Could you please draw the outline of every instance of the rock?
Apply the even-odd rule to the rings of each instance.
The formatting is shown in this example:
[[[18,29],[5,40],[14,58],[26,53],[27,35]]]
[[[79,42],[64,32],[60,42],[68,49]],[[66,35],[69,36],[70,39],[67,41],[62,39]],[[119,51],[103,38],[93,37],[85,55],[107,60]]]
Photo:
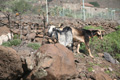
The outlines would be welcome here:
[[[38,34],[37,37],[42,38],[43,38],[44,35]]]
[[[35,38],[35,42],[39,42],[42,43],[43,38]]]
[[[105,60],[106,60],[114,64],[118,64],[119,62],[112,57],[109,53],[105,52],[104,51],[104,56]]]
[[[26,49],[25,49],[20,50],[19,48],[18,53],[19,55],[24,57],[28,57],[30,55],[30,51]]]
[[[17,80],[22,74],[23,73],[22,64],[19,56],[16,52],[16,51],[11,48],[0,46],[0,80]]]
[[[0,27],[0,36],[4,34],[5,35],[9,33],[10,33],[10,29],[6,26],[2,26],[4,27]]]
[[[28,31],[27,30],[23,30],[22,32],[22,36],[23,34],[24,36],[28,34]]]
[[[48,74],[46,78],[47,80],[50,76],[51,77],[54,79],[66,79],[66,78],[74,76],[76,73],[76,69],[74,61],[74,56],[72,52],[62,45],[58,44],[53,45],[55,44],[46,45],[48,44],[45,45],[41,47],[40,48],[40,52],[47,55],[46,56],[46,57],[44,61],[45,61],[41,66],[47,69],[45,69],[48,73]],[[55,77],[52,77],[53,76]]]
[[[13,29],[11,30],[13,34],[20,34],[20,30],[18,29]]]
[[[33,57],[26,57],[25,60],[25,62],[27,66],[27,70],[32,71],[32,70],[34,67],[35,66],[34,61],[32,58]]]
[[[42,46],[41,46],[37,53],[35,55],[39,56],[37,57],[39,58],[35,61],[38,62],[35,64],[38,64],[36,69],[33,69],[38,71],[33,71],[32,74],[32,76],[34,76],[34,79],[32,77],[32,80],[34,80],[38,77],[40,77],[36,79],[38,80],[45,80],[43,79],[48,80],[66,80],[66,79],[74,77],[76,74],[76,69],[74,61],[74,56],[72,52],[62,45],[60,44],[46,44]],[[37,74],[41,74],[43,71],[44,73],[44,75],[38,76],[36,76],[35,78],[34,74],[33,73]],[[41,71],[41,73],[40,72],[41,68],[45,69]]]
[[[30,33],[27,38],[29,40],[34,39],[36,35],[36,33]]]

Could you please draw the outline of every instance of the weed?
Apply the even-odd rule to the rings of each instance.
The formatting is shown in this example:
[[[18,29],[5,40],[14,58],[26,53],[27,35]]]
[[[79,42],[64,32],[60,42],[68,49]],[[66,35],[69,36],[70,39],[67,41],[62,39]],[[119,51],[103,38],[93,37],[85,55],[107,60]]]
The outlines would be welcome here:
[[[14,39],[19,39],[20,37],[20,35],[15,34],[13,38]]]
[[[93,70],[92,66],[91,68],[90,66],[88,69],[89,72],[92,72]]]
[[[2,46],[10,47],[11,45],[11,43],[9,41],[7,42],[2,43]]]
[[[41,45],[37,43],[30,43],[26,46],[30,47],[35,50],[39,49]]]
[[[11,45],[17,46],[21,44],[21,40],[19,39],[15,39],[10,41]]]
[[[2,46],[6,46],[11,47],[12,45],[17,46],[21,44],[21,40],[19,39],[13,39],[13,40],[6,42],[3,43]]]
[[[109,70],[105,70],[105,73],[110,74],[110,71]]]

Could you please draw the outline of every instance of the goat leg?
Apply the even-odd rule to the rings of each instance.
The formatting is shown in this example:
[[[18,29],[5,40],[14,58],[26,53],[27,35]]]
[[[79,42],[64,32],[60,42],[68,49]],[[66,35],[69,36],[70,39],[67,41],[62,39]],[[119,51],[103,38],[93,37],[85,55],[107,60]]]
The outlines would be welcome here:
[[[77,46],[77,53],[81,53],[79,51],[80,45],[79,43]]]
[[[93,58],[94,58],[89,47],[89,44],[86,44],[86,48],[88,51],[90,57]]]

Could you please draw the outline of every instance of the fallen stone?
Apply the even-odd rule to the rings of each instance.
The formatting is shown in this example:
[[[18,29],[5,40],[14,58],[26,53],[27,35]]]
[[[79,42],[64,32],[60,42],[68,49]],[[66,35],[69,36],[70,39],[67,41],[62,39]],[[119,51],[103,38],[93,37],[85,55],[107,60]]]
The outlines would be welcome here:
[[[0,46],[0,80],[16,80],[20,77],[22,76],[23,71],[22,67],[22,63],[20,59],[20,57],[16,52],[16,51],[11,48]]]
[[[109,53],[105,52],[104,51],[104,56],[105,60],[106,60],[114,64],[118,64],[119,62],[110,55]]]

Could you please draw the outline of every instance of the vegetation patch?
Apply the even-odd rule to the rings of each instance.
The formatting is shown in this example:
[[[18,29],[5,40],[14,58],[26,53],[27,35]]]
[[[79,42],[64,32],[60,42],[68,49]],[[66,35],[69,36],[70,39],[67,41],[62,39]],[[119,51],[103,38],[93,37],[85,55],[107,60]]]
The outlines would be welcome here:
[[[96,26],[86,26],[84,27],[83,28],[83,29],[87,29],[88,30],[92,29],[97,30],[97,29],[102,30],[104,30],[102,26],[94,27]]]
[[[41,45],[38,43],[30,43],[26,46],[30,47],[35,50],[39,49]]]
[[[22,41],[19,39],[15,39],[10,41],[11,45],[18,46],[16,45],[20,45]]]
[[[7,42],[2,43],[2,46],[10,47],[11,45],[11,43],[9,41]]]
[[[93,5],[95,6],[93,7],[99,7],[101,6],[97,3],[99,2],[88,2]]]
[[[88,69],[89,72],[92,72],[93,70],[92,66],[91,68],[90,66]]]
[[[120,43],[119,45],[120,39],[120,30],[119,30],[117,31],[116,31],[104,36],[102,40],[99,39],[95,37],[95,38],[90,41],[90,46],[93,52],[91,53],[105,52],[106,52],[110,53],[113,57],[119,61],[120,61]]]
[[[13,37],[13,39],[20,39],[20,35],[15,34]]]
[[[13,40],[6,42],[3,43],[2,46],[6,46],[10,47],[14,45],[15,46],[16,46],[20,45],[22,41],[19,39],[13,39]]]

